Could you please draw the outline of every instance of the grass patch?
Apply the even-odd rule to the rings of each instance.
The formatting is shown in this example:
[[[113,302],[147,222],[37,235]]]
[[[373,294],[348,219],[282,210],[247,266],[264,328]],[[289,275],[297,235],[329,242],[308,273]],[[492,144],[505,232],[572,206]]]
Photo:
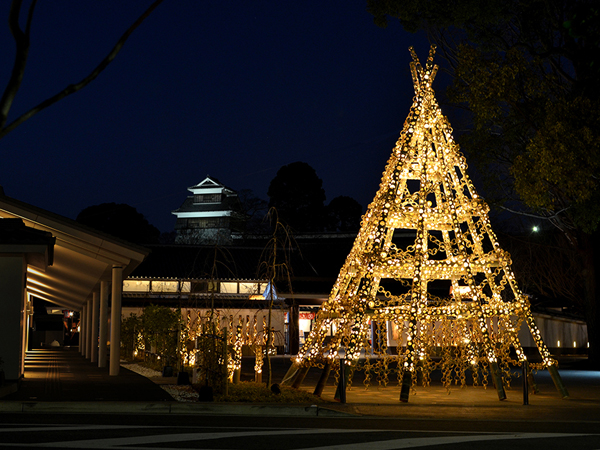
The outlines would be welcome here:
[[[260,403],[307,403],[312,404],[325,402],[322,399],[307,392],[295,389],[285,386],[280,386],[281,394],[274,394],[264,383],[248,382],[240,382],[239,384],[228,384],[228,395],[214,395],[214,401],[219,402],[237,402]],[[198,390],[200,385],[193,386]]]

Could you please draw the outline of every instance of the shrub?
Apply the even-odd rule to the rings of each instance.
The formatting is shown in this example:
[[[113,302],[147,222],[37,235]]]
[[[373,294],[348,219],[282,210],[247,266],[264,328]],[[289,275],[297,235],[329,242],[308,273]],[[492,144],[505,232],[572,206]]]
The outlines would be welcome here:
[[[241,382],[237,384],[228,384],[228,395],[215,395],[214,401],[219,402],[237,402],[260,403],[307,403],[312,404],[325,402],[320,398],[315,396],[310,393],[292,388],[287,386],[280,386],[281,394],[276,394],[268,387],[264,383],[248,382]],[[202,385],[194,385],[195,390],[199,390]]]

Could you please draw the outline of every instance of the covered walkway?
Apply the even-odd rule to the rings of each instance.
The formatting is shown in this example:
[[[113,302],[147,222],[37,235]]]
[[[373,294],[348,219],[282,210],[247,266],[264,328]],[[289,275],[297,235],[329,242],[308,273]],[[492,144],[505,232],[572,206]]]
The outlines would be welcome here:
[[[0,354],[3,358],[6,380],[16,381],[24,376],[24,359],[28,344],[28,333],[32,309],[32,296],[67,309],[81,312],[80,331],[80,353],[101,368],[108,366],[110,375],[119,375],[119,347],[115,345],[108,361],[108,341],[120,343],[122,282],[144,259],[149,253],[148,249],[113,237],[84,226],[72,220],[6,196],[0,187],[0,290],[4,293],[0,298]]]

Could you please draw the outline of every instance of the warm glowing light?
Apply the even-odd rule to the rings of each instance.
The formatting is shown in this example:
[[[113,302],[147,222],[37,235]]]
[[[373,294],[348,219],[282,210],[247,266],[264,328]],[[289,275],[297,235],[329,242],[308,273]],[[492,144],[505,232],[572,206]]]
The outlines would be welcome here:
[[[27,281],[28,284],[31,283],[35,284],[42,287],[51,288],[48,285],[37,280],[30,278],[28,278]]]
[[[39,292],[40,293],[45,294],[45,291],[42,290],[32,286],[28,286],[27,289],[31,291]]]
[[[431,86],[437,71],[432,59],[436,50],[433,46],[424,68],[412,50],[411,72],[415,91],[414,102],[382,177],[379,189],[362,219],[361,228],[327,301],[322,306],[296,361],[303,365],[322,365],[332,353],[343,347],[347,364],[355,364],[359,357],[366,376],[365,385],[374,379],[385,385],[389,380],[393,359],[416,381],[418,371],[427,385],[432,370],[441,368],[444,385],[466,384],[466,369],[481,372],[484,386],[491,381],[491,376],[507,378],[502,383],[508,385],[511,374],[510,364],[522,364],[526,358],[517,334],[522,322],[526,323],[543,362],[528,366],[536,370],[555,364],[532,317],[528,298],[520,291],[511,268],[511,256],[500,247],[488,217],[489,207],[477,193],[467,173],[467,164],[452,136],[452,128],[440,109]],[[449,288],[445,293],[433,295],[430,283],[442,281]],[[399,288],[390,293],[381,281],[395,280]],[[408,238],[392,240],[397,229]],[[394,329],[395,339],[389,337],[388,326]],[[393,340],[396,347],[395,354],[388,349]]]
[[[38,270],[33,268],[30,266],[27,267],[27,272],[37,275],[42,276],[46,276],[45,273],[42,272]]]

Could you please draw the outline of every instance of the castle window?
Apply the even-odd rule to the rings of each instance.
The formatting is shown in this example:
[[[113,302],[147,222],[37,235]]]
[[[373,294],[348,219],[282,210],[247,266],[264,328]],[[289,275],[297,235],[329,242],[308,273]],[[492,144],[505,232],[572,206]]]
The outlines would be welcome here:
[[[221,201],[221,194],[217,193],[218,194],[195,194],[194,197],[194,202],[195,204],[204,203],[220,203]]]
[[[188,219],[187,226],[189,228],[223,228],[228,226],[228,218],[224,217],[214,217],[212,218],[192,218]]]

